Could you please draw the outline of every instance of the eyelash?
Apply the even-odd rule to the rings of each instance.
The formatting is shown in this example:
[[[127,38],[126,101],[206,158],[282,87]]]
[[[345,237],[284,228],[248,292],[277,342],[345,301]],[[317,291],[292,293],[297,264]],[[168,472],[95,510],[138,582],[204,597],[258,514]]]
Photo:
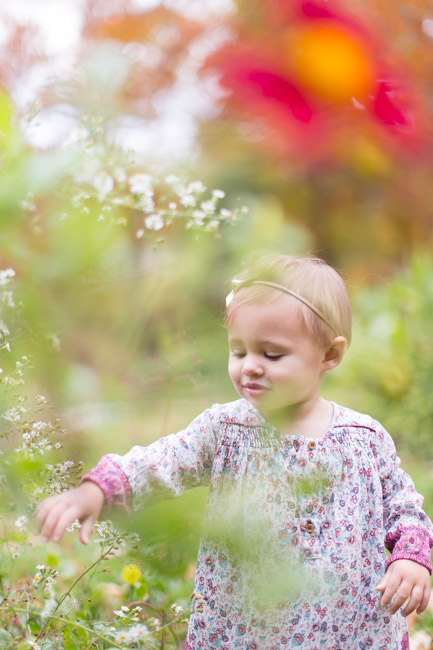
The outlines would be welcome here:
[[[283,355],[271,355],[267,353],[264,353],[265,358],[269,359],[270,360],[276,360],[280,359]],[[234,358],[240,359],[245,357],[245,353],[238,352],[232,351],[231,353]]]

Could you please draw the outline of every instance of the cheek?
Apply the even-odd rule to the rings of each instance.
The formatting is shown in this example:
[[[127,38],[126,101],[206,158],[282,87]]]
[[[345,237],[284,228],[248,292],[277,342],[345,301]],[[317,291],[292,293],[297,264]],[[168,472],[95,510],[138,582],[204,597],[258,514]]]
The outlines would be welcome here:
[[[228,373],[231,380],[234,384],[238,381],[240,373],[240,368],[238,360],[230,358],[229,357],[228,366]]]

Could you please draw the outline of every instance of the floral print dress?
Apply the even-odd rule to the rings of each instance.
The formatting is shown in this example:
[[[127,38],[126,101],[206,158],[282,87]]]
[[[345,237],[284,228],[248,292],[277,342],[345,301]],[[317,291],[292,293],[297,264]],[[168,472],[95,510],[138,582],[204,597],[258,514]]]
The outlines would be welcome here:
[[[135,446],[125,455],[108,454],[82,479],[96,482],[104,492],[108,503],[138,507],[161,499],[179,496],[187,488],[209,485],[205,528],[199,551],[192,611],[186,644],[186,650],[278,650],[297,647],[306,650],[409,650],[407,624],[400,612],[392,616],[379,605],[380,594],[375,589],[390,562],[404,558],[423,564],[431,573],[430,548],[433,544],[433,526],[421,508],[422,498],[415,490],[410,477],[400,469],[393,441],[381,425],[372,418],[333,403],[334,413],[329,429],[322,438],[282,435],[244,398],[228,404],[215,404],[196,418],[185,430],[162,438],[147,447]]]

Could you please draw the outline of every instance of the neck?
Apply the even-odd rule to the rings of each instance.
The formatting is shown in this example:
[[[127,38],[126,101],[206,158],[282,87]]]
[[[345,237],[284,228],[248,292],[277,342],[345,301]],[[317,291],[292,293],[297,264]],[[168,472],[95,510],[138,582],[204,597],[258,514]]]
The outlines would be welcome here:
[[[301,435],[307,437],[318,438],[323,436],[326,432],[332,419],[333,411],[332,404],[319,395],[317,398],[278,410],[263,413],[264,417],[283,434],[290,435]]]

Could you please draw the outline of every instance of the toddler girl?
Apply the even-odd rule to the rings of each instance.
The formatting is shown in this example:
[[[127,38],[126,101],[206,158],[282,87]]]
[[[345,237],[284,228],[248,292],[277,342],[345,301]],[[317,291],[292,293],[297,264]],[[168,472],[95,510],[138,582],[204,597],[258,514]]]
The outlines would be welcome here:
[[[48,499],[38,506],[36,518],[44,539],[58,541],[75,518],[81,520],[80,540],[86,544],[103,504],[137,507],[158,499],[180,495],[186,488],[209,485],[205,531],[200,546],[186,650],[218,648],[224,650],[279,650],[286,647],[300,647],[306,650],[409,650],[406,615],[426,609],[430,592],[430,548],[433,543],[433,527],[421,508],[422,500],[408,475],[401,470],[391,437],[375,419],[321,398],[320,389],[324,374],[339,365],[351,336],[351,313],[344,282],[330,266],[316,258],[275,255],[266,257],[236,278],[227,300],[226,322],[229,342],[229,376],[241,399],[227,404],[214,404],[182,431],[163,438],[146,447],[135,446],[124,456],[108,453],[75,489]]]

